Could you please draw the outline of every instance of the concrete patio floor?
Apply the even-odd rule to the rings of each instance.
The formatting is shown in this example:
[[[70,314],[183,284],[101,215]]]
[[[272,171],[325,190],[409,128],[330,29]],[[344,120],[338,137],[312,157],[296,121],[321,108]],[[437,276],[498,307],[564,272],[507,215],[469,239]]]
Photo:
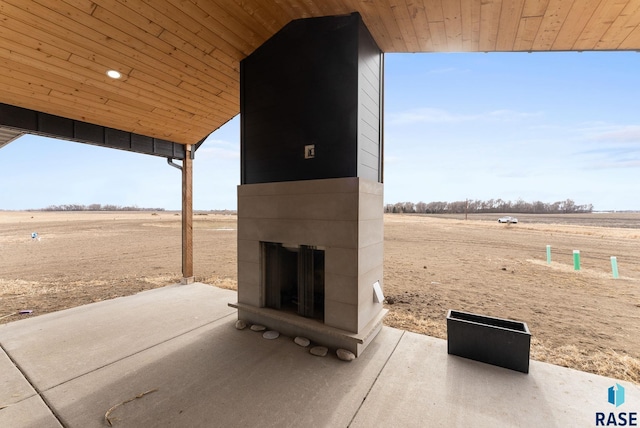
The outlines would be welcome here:
[[[236,292],[198,283],[189,285],[176,285],[0,325],[0,427],[106,427],[105,413],[112,408],[109,418],[114,427],[413,427],[596,427],[596,413],[640,412],[640,386],[531,360],[529,375],[449,355],[443,340],[386,327],[361,357],[352,362],[339,361],[334,353],[317,358],[285,336],[269,341],[253,330],[235,330],[236,311],[226,305],[236,301]],[[625,388],[625,403],[618,407],[608,403],[608,389],[617,383]]]

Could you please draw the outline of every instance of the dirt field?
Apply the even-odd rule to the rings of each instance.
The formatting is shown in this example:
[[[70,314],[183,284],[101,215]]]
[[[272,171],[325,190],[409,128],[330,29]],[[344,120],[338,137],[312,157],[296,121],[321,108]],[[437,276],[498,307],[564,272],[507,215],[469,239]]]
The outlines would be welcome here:
[[[385,293],[390,314],[385,322],[389,325],[446,339],[446,310],[453,309],[525,321],[533,334],[532,358],[640,383],[640,214],[592,214],[569,216],[519,216],[520,225],[497,224],[497,216],[441,217],[390,215],[385,216]],[[0,212],[0,323],[128,294],[177,282],[181,279],[181,254],[180,215],[169,212],[96,212],[92,213]],[[194,223],[194,258],[196,280],[228,288],[236,288],[236,217],[231,215],[198,214]],[[612,279],[610,256],[617,256],[620,278]],[[581,271],[573,269],[573,250],[581,250]],[[546,264],[546,245],[552,245],[552,264]],[[16,314],[21,310],[33,310],[31,315]],[[32,239],[31,232],[37,232],[40,240]]]

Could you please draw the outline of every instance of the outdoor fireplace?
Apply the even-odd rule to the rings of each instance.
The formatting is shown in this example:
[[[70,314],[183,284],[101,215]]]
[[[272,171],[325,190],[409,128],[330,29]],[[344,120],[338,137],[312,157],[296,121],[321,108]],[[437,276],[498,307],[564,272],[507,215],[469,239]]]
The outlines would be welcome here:
[[[350,350],[358,356],[379,332],[386,312],[383,308],[383,195],[382,172],[382,78],[383,56],[358,14],[294,20],[241,62],[241,184],[238,188],[238,302],[230,305],[237,308],[239,319],[264,325],[289,337],[304,336],[321,345]]]

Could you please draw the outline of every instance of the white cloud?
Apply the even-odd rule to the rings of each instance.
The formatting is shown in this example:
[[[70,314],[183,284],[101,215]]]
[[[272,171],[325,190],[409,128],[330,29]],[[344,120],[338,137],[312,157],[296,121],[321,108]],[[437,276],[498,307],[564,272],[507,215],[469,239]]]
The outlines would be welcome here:
[[[215,140],[206,140],[205,142],[196,153],[196,159],[239,159],[240,157],[239,144],[221,140]]]
[[[463,116],[454,114],[441,109],[431,108],[420,108],[398,113],[392,113],[388,115],[390,122],[394,124],[425,123],[436,123],[459,122],[463,120]]]
[[[484,114],[477,115],[477,119],[482,120],[488,117],[500,120],[501,121],[510,121],[528,119],[536,117],[541,117],[545,114],[542,112],[519,112],[511,110],[505,109],[497,110]]]
[[[400,162],[404,159],[403,158],[399,156],[389,155],[385,155],[384,158],[384,163],[387,164],[391,164],[395,163]]]
[[[543,116],[543,112],[537,112],[533,113],[527,112],[520,112],[504,109],[472,114],[467,114],[453,113],[443,109],[425,107],[424,108],[413,109],[402,112],[388,114],[388,118],[391,124],[398,125],[402,124],[423,123],[456,123],[474,121],[498,121],[502,122],[511,121],[515,121]]]
[[[600,141],[625,142],[640,143],[640,126],[636,125],[627,125],[625,126],[619,126],[609,127],[609,129],[600,129],[599,132],[591,136],[590,139]]]
[[[622,160],[616,161],[605,162],[597,164],[591,166],[592,169],[608,169],[631,168],[640,168],[640,160]]]

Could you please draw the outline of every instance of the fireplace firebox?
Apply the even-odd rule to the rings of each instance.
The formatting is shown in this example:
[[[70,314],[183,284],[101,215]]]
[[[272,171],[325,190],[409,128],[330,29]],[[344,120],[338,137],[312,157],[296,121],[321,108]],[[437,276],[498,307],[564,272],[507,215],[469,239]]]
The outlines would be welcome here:
[[[265,307],[287,311],[309,318],[324,320],[324,251],[308,245],[292,246],[284,246],[280,243],[261,242],[261,268],[265,293]]]

